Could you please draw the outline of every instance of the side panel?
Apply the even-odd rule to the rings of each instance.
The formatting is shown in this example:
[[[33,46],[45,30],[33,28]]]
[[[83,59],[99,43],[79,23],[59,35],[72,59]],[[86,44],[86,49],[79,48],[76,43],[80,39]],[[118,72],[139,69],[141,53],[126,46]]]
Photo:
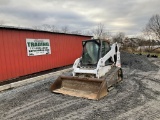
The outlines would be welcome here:
[[[3,81],[18,77],[46,70],[73,64],[75,60],[76,59],[81,56],[82,46],[82,40],[90,39],[90,37],[61,34],[55,34],[42,32],[30,31],[13,30],[9,29],[0,29],[0,81]],[[48,39],[50,40],[51,54],[46,55],[32,56],[27,56],[26,39],[26,38],[39,39]]]

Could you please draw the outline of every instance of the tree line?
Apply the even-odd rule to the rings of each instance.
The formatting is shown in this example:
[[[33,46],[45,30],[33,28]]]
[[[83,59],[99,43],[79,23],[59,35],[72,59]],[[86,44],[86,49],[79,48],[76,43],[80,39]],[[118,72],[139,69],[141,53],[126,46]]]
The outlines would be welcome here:
[[[113,35],[106,27],[105,24],[101,23],[99,23],[94,29],[86,31],[79,31],[81,30],[70,31],[72,30],[68,27],[70,26],[63,26],[60,28],[56,27],[55,25],[51,25],[45,24],[38,26],[33,26],[33,29],[44,30],[55,32],[59,32],[75,34],[91,35],[95,38],[106,39],[112,39],[113,42],[118,42],[122,43],[122,42],[126,37],[125,33],[120,31]],[[136,38],[141,39],[138,44],[145,44],[145,45],[149,44],[154,43],[153,39],[160,40],[160,15],[158,14],[154,14],[148,21],[148,22],[142,30],[142,36],[139,36]],[[145,41],[148,40],[148,42]]]
[[[106,28],[105,24],[101,23],[100,23],[92,29],[90,30],[85,31],[79,30],[71,30],[69,26],[66,26],[58,27],[54,25],[46,24],[41,25],[37,26],[32,26],[31,30],[32,29],[37,30],[41,30],[55,32],[68,33],[73,34],[77,34],[88,35],[92,36],[97,39],[97,38],[104,39],[108,39],[106,40],[112,39],[113,42],[117,42],[122,43],[125,38],[126,40],[126,36],[125,33],[120,31],[120,32],[115,33],[114,35]],[[154,39],[160,40],[160,16],[159,14],[155,14],[150,18],[148,22],[142,30],[143,36],[141,36],[137,37],[141,39],[140,41],[139,39],[139,44],[141,44],[148,43],[144,41],[147,40],[149,40],[150,41]],[[0,22],[1,27],[4,23],[4,21],[0,21]]]

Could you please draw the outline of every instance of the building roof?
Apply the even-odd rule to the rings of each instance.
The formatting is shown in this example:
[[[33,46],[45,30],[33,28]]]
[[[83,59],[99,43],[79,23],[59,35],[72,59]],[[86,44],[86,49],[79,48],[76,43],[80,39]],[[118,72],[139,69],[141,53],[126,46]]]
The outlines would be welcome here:
[[[68,35],[81,36],[88,37],[92,37],[94,36],[86,35],[75,34],[69,33],[55,32],[44,30],[39,30],[30,28],[20,27],[8,26],[0,25],[0,29],[4,29],[15,30],[30,31],[37,32],[43,32],[48,33],[59,34]]]

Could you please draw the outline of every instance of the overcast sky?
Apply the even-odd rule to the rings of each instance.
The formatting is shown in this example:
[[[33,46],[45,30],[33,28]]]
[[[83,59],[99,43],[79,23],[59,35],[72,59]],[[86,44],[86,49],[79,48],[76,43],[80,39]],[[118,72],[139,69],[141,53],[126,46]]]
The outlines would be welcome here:
[[[36,26],[44,24],[48,24],[58,26],[56,27],[68,26],[70,30],[75,30],[86,31],[94,28],[97,24],[101,23],[105,25],[106,29],[113,33],[120,32],[124,32],[128,35],[138,35],[141,31],[141,30],[145,25],[148,21],[151,16],[155,14],[160,14],[160,0],[0,0],[0,24],[15,26],[19,26],[28,27]]]

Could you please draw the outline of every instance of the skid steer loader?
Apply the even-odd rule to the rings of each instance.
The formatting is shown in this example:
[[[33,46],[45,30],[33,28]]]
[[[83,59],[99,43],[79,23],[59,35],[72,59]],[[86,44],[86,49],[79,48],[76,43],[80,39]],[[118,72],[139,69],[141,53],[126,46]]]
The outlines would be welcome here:
[[[106,40],[94,39],[90,39],[92,40],[87,40],[82,42],[83,50],[82,55],[80,58],[76,59],[73,65],[73,69],[72,76],[59,76],[54,82],[51,86],[51,91],[55,93],[59,93],[68,95],[73,96],[80,97],[97,100],[107,95],[109,87],[110,87],[119,82],[123,79],[122,68],[121,70],[120,53],[119,48],[120,48],[119,44],[115,43],[110,46],[109,42],[105,41]]]

